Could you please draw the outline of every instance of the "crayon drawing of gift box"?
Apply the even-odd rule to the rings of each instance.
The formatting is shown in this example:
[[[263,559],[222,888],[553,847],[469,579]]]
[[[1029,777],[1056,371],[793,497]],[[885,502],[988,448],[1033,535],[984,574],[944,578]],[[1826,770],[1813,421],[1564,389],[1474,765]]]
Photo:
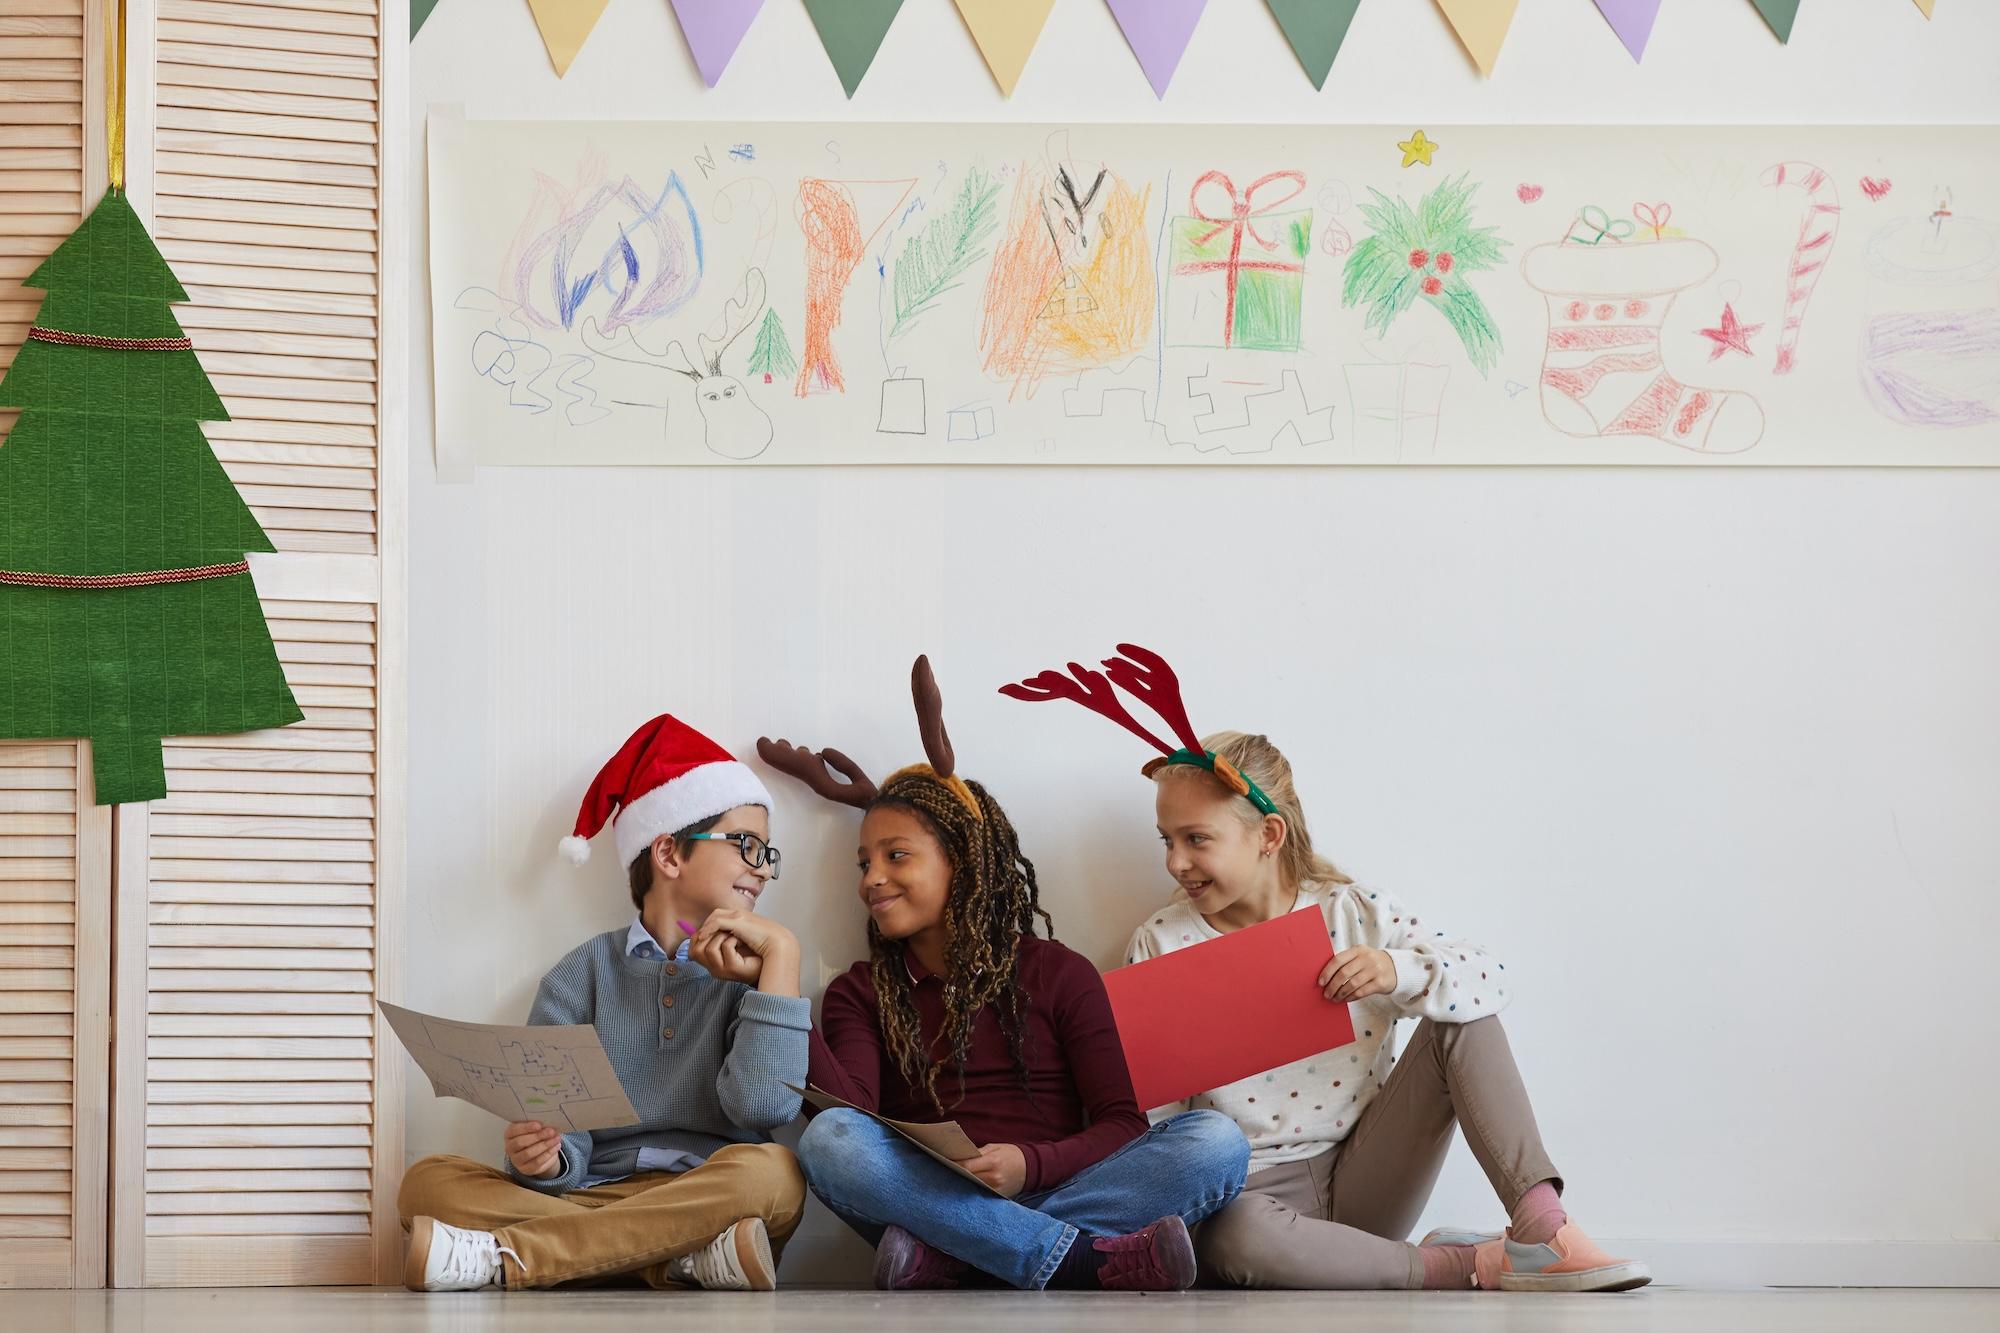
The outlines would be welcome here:
[[[1345,365],[1344,372],[1349,392],[1354,450],[1365,459],[1395,459],[1434,453],[1449,369],[1442,365],[1413,362],[1396,364],[1364,363]]]
[[[1167,333],[1172,345],[1294,352],[1300,349],[1304,267],[1311,240],[1312,209],[1283,211],[1281,206],[1304,192],[1306,182],[1302,172],[1274,172],[1255,181],[1239,193],[1227,175],[1212,170],[1197,181],[1189,197],[1189,215],[1172,219]]]

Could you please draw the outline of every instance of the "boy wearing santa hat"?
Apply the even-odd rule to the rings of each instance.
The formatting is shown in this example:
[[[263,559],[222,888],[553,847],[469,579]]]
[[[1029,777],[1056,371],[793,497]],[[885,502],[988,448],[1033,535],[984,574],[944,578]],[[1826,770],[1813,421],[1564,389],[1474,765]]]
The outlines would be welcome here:
[[[791,931],[753,912],[757,899],[779,872],[780,856],[769,840],[770,796],[752,771],[695,729],[666,714],[641,726],[596,777],[562,850],[573,863],[587,859],[590,839],[611,822],[620,863],[627,866],[636,919],[576,947],[540,981],[529,1024],[593,1024],[641,1124],[567,1134],[529,1120],[506,1127],[507,1172],[457,1156],[429,1156],[405,1172],[398,1208],[411,1234],[405,1285],[424,1291],[543,1287],[629,1273],[654,1286],[768,1291],[775,1286],[775,1256],[800,1221],[805,1185],[792,1153],[769,1141],[769,1131],[797,1117],[801,1099],[785,1085],[805,1084],[810,1008],[799,992],[800,948]],[[711,921],[728,926],[692,948],[692,931]]]

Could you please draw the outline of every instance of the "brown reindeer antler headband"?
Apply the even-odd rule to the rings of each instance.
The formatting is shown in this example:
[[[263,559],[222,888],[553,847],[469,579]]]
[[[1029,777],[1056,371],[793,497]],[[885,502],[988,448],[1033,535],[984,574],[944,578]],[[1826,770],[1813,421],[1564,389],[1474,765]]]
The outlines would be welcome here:
[[[1052,670],[1000,688],[1002,694],[1019,701],[1040,702],[1065,699],[1076,702],[1132,732],[1161,753],[1141,769],[1148,778],[1167,765],[1193,766],[1208,770],[1265,814],[1278,813],[1274,801],[1225,757],[1205,749],[1189,721],[1176,674],[1161,655],[1133,644],[1118,644],[1118,656],[1103,661],[1103,672],[1069,662],[1068,675]],[[1137,698],[1165,721],[1182,746],[1176,750],[1136,720],[1117,695],[1121,689]]]
[[[766,764],[799,780],[824,799],[866,810],[882,791],[853,760],[834,748],[815,751],[782,739],[759,738],[756,751]],[[927,656],[919,656],[912,667],[911,688],[921,739],[928,763],[908,766],[891,775],[882,786],[887,787],[905,775],[924,774],[939,780],[977,818],[983,817],[978,802],[965,782],[955,775],[955,757],[943,719],[942,697]]]

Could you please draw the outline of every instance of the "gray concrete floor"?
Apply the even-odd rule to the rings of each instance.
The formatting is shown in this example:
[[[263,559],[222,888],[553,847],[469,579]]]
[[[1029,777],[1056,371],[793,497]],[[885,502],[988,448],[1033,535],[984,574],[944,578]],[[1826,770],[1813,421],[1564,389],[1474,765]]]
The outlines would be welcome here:
[[[1145,1333],[1215,1333],[1223,1329],[1264,1333],[1472,1333],[1623,1333],[1848,1333],[1992,1333],[2000,1328],[2000,1290],[1876,1289],[1789,1289],[1707,1290],[1656,1286],[1626,1295],[1577,1296],[1488,1293],[1246,1293],[1205,1291],[1175,1296],[995,1292],[882,1294],[871,1291],[797,1289],[768,1294],[607,1291],[418,1295],[397,1289],[322,1289],[0,1292],[0,1331],[19,1333],[470,1333],[477,1331],[610,1333],[671,1328],[702,1333],[953,1333],[1011,1328],[1015,1333],[1144,1329]]]

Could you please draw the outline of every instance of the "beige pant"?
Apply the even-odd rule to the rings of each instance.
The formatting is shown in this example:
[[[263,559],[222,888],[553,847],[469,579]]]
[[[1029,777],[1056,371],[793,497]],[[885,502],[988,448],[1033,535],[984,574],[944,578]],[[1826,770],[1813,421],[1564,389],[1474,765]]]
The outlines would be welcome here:
[[[1462,1025],[1423,1021],[1389,1077],[1342,1144],[1313,1158],[1258,1170],[1235,1201],[1195,1229],[1194,1240],[1206,1279],[1230,1286],[1316,1290],[1411,1289],[1422,1286],[1423,1264],[1417,1248],[1405,1240],[1429,1198],[1452,1140],[1454,1123],[1463,1125],[1469,1145],[1507,1211],[1535,1184],[1547,1180],[1562,1188],[1559,1174],[1544,1151],[1529,1101],[1499,1019],[1490,1017]]]
[[[519,1256],[518,1263],[502,1260],[508,1287],[541,1288],[574,1281],[634,1273],[652,1287],[676,1286],[665,1274],[665,1262],[697,1249],[741,1218],[762,1217],[767,1225],[775,1257],[800,1222],[806,1185],[792,1152],[774,1144],[731,1144],[720,1149],[701,1166],[680,1174],[648,1173],[557,1196],[524,1187],[505,1172],[466,1158],[446,1155],[423,1158],[406,1171],[397,1203],[405,1230],[416,1216],[429,1216],[454,1226],[493,1232],[502,1246]]]

